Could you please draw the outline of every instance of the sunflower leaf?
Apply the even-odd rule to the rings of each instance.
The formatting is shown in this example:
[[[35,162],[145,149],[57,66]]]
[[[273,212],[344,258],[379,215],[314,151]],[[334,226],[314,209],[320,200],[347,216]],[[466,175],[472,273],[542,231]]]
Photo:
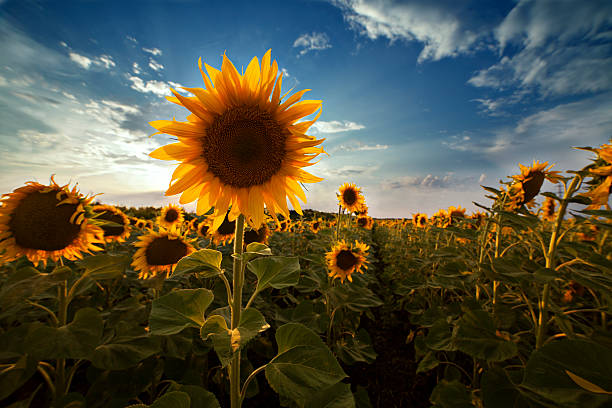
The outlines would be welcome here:
[[[222,273],[221,265],[222,257],[222,253],[218,251],[210,249],[202,249],[191,254],[191,255],[184,257],[178,262],[171,279],[181,276],[191,274],[196,274],[201,277],[206,278],[217,276]]]
[[[251,261],[247,264],[248,269],[256,275],[258,279],[256,290],[258,293],[269,287],[279,289],[296,285],[299,280],[299,275],[300,267],[298,257],[269,256],[255,259]]]
[[[178,333],[188,327],[195,327],[199,328],[205,323],[204,313],[212,301],[214,296],[210,290],[202,288],[196,289],[186,289],[176,290],[153,301],[149,321],[151,329],[151,334],[160,335],[169,335]]]

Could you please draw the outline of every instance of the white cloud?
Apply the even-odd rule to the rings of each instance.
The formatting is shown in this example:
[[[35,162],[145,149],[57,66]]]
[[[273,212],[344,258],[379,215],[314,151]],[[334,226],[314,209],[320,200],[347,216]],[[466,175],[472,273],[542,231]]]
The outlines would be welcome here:
[[[104,54],[98,57],[90,58],[79,54],[74,52],[69,52],[69,58],[74,62],[80,66],[85,69],[89,69],[93,65],[103,67],[109,69],[116,65],[111,56]]]
[[[336,147],[331,150],[332,152],[337,151],[350,151],[348,152],[357,151],[367,151],[384,150],[388,149],[389,145],[384,145],[378,144],[372,145],[364,144],[358,141],[350,144],[344,144]]]
[[[452,174],[447,174],[443,176],[428,174],[425,176],[404,176],[383,182],[382,185],[383,190],[399,189],[411,187],[443,188],[450,185]]]
[[[150,68],[156,71],[160,71],[160,70],[164,69],[164,65],[163,65],[160,63],[151,58],[148,65],[149,65]]]
[[[582,2],[560,1],[533,1],[521,0],[507,16],[495,31],[495,35],[501,55],[512,46],[519,49],[512,55],[503,55],[496,64],[477,72],[467,82],[476,87],[490,87],[502,90],[518,87],[524,94],[536,92],[545,97],[580,94],[604,91],[612,89],[612,44],[605,39],[612,21],[612,3],[605,1],[588,1]]]
[[[142,50],[153,55],[154,56],[160,56],[162,55],[162,51],[160,49],[156,48],[149,48],[143,47]]]
[[[318,131],[320,133],[334,133],[350,131],[356,130],[360,130],[365,128],[365,126],[351,121],[317,121],[312,125],[311,129]]]
[[[128,35],[127,34],[126,39],[129,41],[135,44],[138,44],[138,41],[133,37]]]
[[[289,78],[291,76],[288,72],[286,68],[282,68],[281,71],[283,75],[284,78]]]
[[[135,61],[132,65],[132,71],[137,75],[141,73],[140,67],[138,63],[136,62]]]
[[[381,37],[386,38],[393,42],[398,40],[409,41],[417,41],[425,45],[418,57],[418,63],[428,60],[439,60],[445,57],[453,57],[470,51],[478,41],[488,35],[485,24],[481,24],[479,31],[466,26],[467,21],[459,17],[467,14],[466,10],[454,10],[450,7],[445,8],[438,2],[424,1],[400,2],[385,0],[373,2],[365,0],[336,0],[332,2],[342,9],[344,17],[352,29],[373,40]],[[458,2],[453,7],[464,7],[469,13],[469,6]]]
[[[169,86],[166,82],[155,80],[146,81],[139,77],[128,74],[127,78],[131,81],[131,88],[139,92],[144,93],[152,93],[156,95],[161,96],[171,95],[171,92]]]
[[[305,54],[311,51],[315,51],[327,49],[332,47],[329,42],[329,38],[326,33],[320,33],[314,32],[311,34],[305,33],[296,39],[293,44],[293,48],[302,48],[299,53],[300,56]]]
[[[68,99],[72,101],[76,101],[77,99],[74,95],[64,91],[62,91],[62,94]]]
[[[486,178],[486,174],[484,173],[482,174],[481,174],[478,180],[478,184],[479,183],[485,182],[484,181]]]
[[[66,42],[62,41],[61,40],[59,44],[63,47],[67,48],[68,46]]]

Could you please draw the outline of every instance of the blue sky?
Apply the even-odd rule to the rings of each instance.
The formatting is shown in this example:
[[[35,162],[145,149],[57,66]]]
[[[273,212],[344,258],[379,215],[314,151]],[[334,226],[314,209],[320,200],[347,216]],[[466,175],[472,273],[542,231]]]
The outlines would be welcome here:
[[[486,202],[480,184],[493,186],[535,159],[556,163],[554,170],[577,170],[587,164],[591,155],[570,146],[599,145],[612,138],[612,2],[604,0],[510,1],[375,1],[353,0],[252,2],[140,1],[136,2],[0,0],[0,192],[9,192],[31,179],[45,183],[53,173],[58,182],[78,182],[82,192],[101,193],[104,202],[127,205],[160,205],[178,200],[164,196],[174,164],[149,158],[147,153],[170,140],[166,135],[147,137],[154,132],[147,122],[175,117],[183,121],[188,112],[164,100],[170,86],[204,87],[197,66],[198,58],[219,69],[224,50],[236,66],[246,66],[254,55],[260,57],[269,49],[285,73],[284,88],[309,89],[308,99],[323,99],[323,112],[311,134],[327,139],[323,146],[331,154],[309,169],[326,181],[307,185],[308,208],[331,211],[338,207],[334,192],[346,181],[362,186],[372,216],[380,217],[407,217],[417,211],[430,213],[452,205],[475,209],[471,201]]]

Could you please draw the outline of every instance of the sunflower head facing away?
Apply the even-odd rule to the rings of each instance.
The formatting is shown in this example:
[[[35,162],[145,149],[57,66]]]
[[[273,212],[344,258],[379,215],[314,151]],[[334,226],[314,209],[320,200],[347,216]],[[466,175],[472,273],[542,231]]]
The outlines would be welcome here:
[[[538,195],[545,179],[557,184],[560,177],[559,172],[550,170],[555,164],[548,166],[548,162],[540,163],[534,160],[533,164],[528,167],[518,164],[521,170],[521,174],[512,176],[515,182],[509,189],[510,203],[510,208],[517,208],[529,203]]]
[[[556,203],[554,199],[550,197],[546,197],[543,203],[542,204],[542,218],[547,221],[554,221],[555,217]]]
[[[93,212],[97,214],[96,220],[102,220],[111,222],[117,225],[102,225],[102,229],[104,232],[104,240],[107,242],[117,241],[115,242],[123,242],[130,236],[130,223],[129,219],[122,211],[115,207],[110,205],[95,205],[92,209]]]
[[[267,224],[263,223],[259,229],[250,229],[245,232],[244,237],[244,247],[246,248],[247,245],[254,242],[258,242],[263,244],[267,244],[270,232],[268,228]]]
[[[331,251],[326,254],[326,260],[329,271],[328,275],[334,279],[339,278],[343,284],[345,278],[352,282],[352,274],[356,272],[362,273],[361,268],[367,269],[366,260],[367,252],[369,248],[366,244],[355,241],[355,244],[350,246],[343,240],[341,240],[333,247]]]
[[[349,212],[353,212],[360,211],[365,204],[365,200],[361,192],[360,188],[356,187],[356,185],[352,183],[345,183],[340,187],[338,195],[339,205]]]
[[[139,249],[134,253],[132,265],[135,271],[139,271],[139,279],[145,279],[163,274],[167,277],[173,272],[175,267],[179,260],[195,251],[191,244],[181,236],[170,231],[165,230],[162,228],[159,232],[151,231],[148,234],[138,237],[139,241],[133,244]]]
[[[164,146],[152,152],[151,157],[164,160],[176,160],[181,162],[173,173],[166,196],[182,193],[179,203],[184,204],[197,200],[196,214],[201,215],[213,207],[211,230],[216,230],[223,222],[230,207],[229,221],[233,221],[242,213],[251,227],[258,228],[264,220],[264,205],[274,218],[278,212],[289,218],[287,198],[298,213],[302,213],[298,198],[306,203],[306,197],[299,183],[311,183],[323,180],[306,172],[301,168],[312,165],[311,161],[325,151],[319,145],[324,141],[305,134],[319,116],[322,104],[320,100],[300,100],[307,90],[300,91],[287,98],[281,94],[282,76],[275,61],[271,61],[270,49],[263,57],[260,63],[257,57],[253,58],[242,75],[224,54],[221,71],[205,64],[206,74],[200,59],[199,64],[205,88],[182,88],[195,95],[187,98],[172,89],[174,96],[167,99],[192,111],[185,122],[164,119],[149,123],[160,132],[177,137],[178,142]],[[318,111],[314,120],[295,122]]]
[[[158,219],[158,224],[162,227],[166,229],[171,229],[176,228],[181,226],[184,220],[184,214],[183,209],[178,206],[173,204],[169,204],[168,206],[162,208],[161,213]]]
[[[85,197],[79,193],[76,186],[69,190],[68,185],[60,186],[51,178],[51,185],[44,185],[34,182],[30,182],[8,194],[4,194],[0,202],[0,260],[6,263],[25,255],[35,266],[42,262],[45,266],[48,258],[56,262],[62,257],[71,260],[82,258],[81,253],[100,250],[94,243],[104,243],[102,229],[94,225],[85,217],[86,213],[85,206],[89,204],[94,197]]]
[[[590,185],[589,191],[581,195],[590,198],[591,204],[585,208],[589,210],[600,209],[602,205],[607,209],[611,209],[608,203],[610,194],[612,193],[612,144],[605,144],[600,147],[592,150],[598,154],[598,159],[589,171],[589,175],[593,178],[586,184]]]

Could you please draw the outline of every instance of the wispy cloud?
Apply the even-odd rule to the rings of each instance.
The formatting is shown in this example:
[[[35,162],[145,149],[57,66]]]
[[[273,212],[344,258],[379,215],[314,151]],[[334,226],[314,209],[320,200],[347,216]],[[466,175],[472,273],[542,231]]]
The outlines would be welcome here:
[[[149,61],[149,67],[155,71],[159,71],[164,69],[164,65],[163,65],[160,63],[159,63],[152,58]]]
[[[311,128],[321,133],[336,133],[356,130],[360,130],[365,128],[365,126],[351,121],[318,121],[313,124]]]
[[[136,38],[132,36],[128,35],[126,35],[126,40],[127,40],[132,43],[134,44],[138,44],[138,42]]]
[[[136,62],[135,61],[132,65],[132,71],[137,75],[141,73],[141,70],[139,64]]]
[[[116,66],[116,64],[111,56],[103,54],[97,57],[90,58],[86,56],[71,51],[68,58],[80,66],[85,69],[89,69],[93,66],[97,66],[109,69]]]
[[[369,151],[384,150],[388,149],[388,145],[375,144],[375,145],[368,144],[364,144],[358,141],[348,144],[343,144],[334,148],[330,150],[331,152],[340,151],[346,151],[350,152],[357,151]]]
[[[303,34],[294,41],[293,46],[295,48],[301,48],[299,55],[301,56],[311,51],[317,51],[327,49],[332,47],[329,41],[329,36],[325,33],[320,33],[314,32],[310,34],[307,33]]]
[[[400,189],[410,187],[416,187],[439,188],[447,187],[451,181],[452,174],[448,174],[441,176],[429,174],[425,176],[404,176],[382,182],[382,189]]]
[[[160,49],[156,48],[149,48],[143,47],[142,50],[153,55],[154,56],[160,56],[162,55],[162,51]]]
[[[151,80],[147,81],[137,76],[128,74],[127,77],[131,83],[130,87],[135,90],[142,93],[152,93],[158,96],[162,96],[171,95],[170,86],[166,82],[157,80]]]

